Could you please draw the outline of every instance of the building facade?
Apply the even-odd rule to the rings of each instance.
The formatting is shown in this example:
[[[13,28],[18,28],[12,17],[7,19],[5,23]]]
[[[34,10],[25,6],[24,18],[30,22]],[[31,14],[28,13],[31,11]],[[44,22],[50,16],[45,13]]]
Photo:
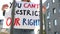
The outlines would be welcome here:
[[[45,5],[47,10],[46,11],[45,18],[46,24],[45,22],[46,30],[46,34],[60,34],[60,0],[48,0],[43,4]]]

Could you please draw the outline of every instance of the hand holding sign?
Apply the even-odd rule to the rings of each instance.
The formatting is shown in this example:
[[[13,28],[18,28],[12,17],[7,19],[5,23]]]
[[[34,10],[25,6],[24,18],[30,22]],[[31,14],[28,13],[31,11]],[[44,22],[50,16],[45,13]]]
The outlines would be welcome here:
[[[8,4],[4,4],[2,7],[2,9],[3,11],[9,7]]]
[[[9,6],[8,5],[8,4],[4,4],[2,7],[3,15],[4,17],[5,15],[6,8],[7,10]]]

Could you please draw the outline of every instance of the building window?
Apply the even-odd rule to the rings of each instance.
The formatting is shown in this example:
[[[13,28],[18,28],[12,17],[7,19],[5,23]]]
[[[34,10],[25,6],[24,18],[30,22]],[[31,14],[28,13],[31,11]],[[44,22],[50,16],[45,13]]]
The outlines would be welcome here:
[[[46,8],[47,10],[49,7],[49,2]]]
[[[55,18],[53,21],[54,26],[57,26],[57,20]]]
[[[49,10],[47,13],[47,19],[49,19],[51,14]]]
[[[51,22],[48,22],[48,27],[50,30],[51,26]]]
[[[53,9],[53,14],[57,13],[56,12],[56,9],[54,7]]]
[[[54,34],[58,34],[58,32],[54,32]]]
[[[56,0],[53,0],[53,4],[55,1]]]

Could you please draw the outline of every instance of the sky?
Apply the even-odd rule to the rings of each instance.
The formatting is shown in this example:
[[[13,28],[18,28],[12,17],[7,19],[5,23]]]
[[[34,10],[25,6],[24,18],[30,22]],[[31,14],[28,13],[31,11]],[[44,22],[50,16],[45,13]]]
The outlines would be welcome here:
[[[5,17],[2,16],[2,10],[1,9],[3,4],[7,4],[5,3],[10,4],[8,3],[14,1],[12,0],[0,0],[0,19]],[[39,0],[31,0],[31,2],[38,3],[39,3]],[[44,2],[47,0],[42,0],[44,4]],[[15,0],[18,1],[22,1],[20,0]]]

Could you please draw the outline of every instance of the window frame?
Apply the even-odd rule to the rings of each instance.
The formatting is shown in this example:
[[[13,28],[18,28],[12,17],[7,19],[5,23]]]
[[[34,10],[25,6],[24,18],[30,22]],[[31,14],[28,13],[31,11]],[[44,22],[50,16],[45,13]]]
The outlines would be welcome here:
[[[50,4],[49,2],[46,8],[47,9],[48,9]]]
[[[56,8],[53,8],[53,14],[57,13],[56,12]]]
[[[51,15],[51,12],[49,10],[47,13],[47,19],[49,19]]]
[[[54,4],[55,1],[56,0],[52,0]]]
[[[54,26],[57,26],[57,19],[54,19],[53,22]]]

